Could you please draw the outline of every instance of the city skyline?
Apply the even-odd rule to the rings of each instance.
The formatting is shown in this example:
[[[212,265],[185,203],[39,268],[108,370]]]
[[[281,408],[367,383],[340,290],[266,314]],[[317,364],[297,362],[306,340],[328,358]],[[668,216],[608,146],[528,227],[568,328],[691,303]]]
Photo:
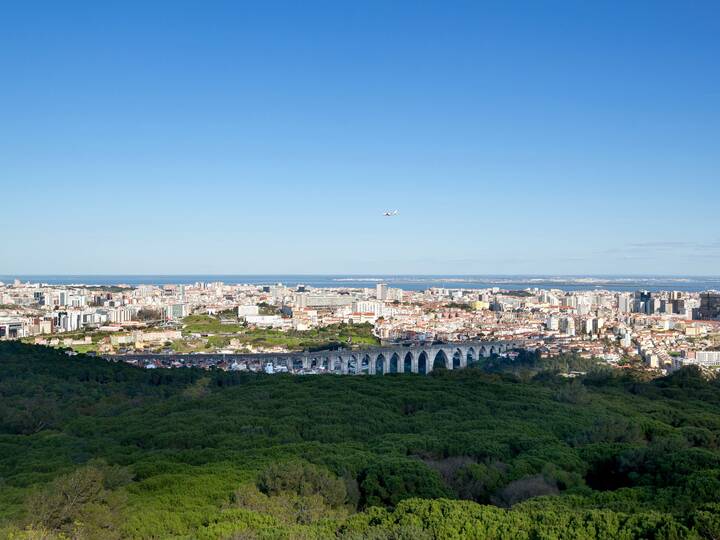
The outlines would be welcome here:
[[[282,365],[282,372],[320,372],[366,373],[404,372],[429,373],[434,356],[447,369],[461,368],[481,357],[527,348],[549,354],[579,354],[613,364],[642,361],[647,369],[669,372],[698,362],[707,367],[720,366],[720,351],[712,351],[720,325],[720,291],[707,291],[707,286],[720,280],[630,281],[619,280],[517,281],[372,281],[353,279],[264,282],[255,279],[233,284],[230,276],[210,281],[199,275],[184,283],[134,281],[122,283],[73,281],[0,283],[0,340],[29,340],[39,345],[73,347],[73,352],[99,354],[152,369],[159,366],[180,367],[185,363],[236,371],[251,368],[272,373]],[[336,363],[328,357],[341,346],[365,348],[365,354],[349,351]],[[409,342],[418,345],[412,354],[402,347]],[[444,344],[439,349],[425,350],[434,343]],[[423,354],[427,356],[422,364],[412,362]]]
[[[720,231],[714,221],[720,194],[720,76],[715,62],[720,49],[719,4],[658,2],[650,9],[621,2],[543,6],[372,2],[358,6],[276,3],[254,6],[218,3],[212,11],[196,4],[131,3],[118,7],[89,4],[5,7],[0,25],[5,53],[0,58],[0,184],[4,198],[0,229],[11,232],[0,243],[0,274],[223,274],[294,273],[317,274],[577,274],[718,275],[720,266]],[[391,220],[381,215],[389,208],[400,210]]]

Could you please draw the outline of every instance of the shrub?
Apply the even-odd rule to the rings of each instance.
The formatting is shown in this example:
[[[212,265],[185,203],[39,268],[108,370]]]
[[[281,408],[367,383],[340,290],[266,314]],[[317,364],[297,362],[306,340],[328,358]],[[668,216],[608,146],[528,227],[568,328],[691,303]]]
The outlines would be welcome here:
[[[370,466],[360,475],[361,506],[374,506],[381,505],[394,506],[402,500],[414,497],[431,498],[452,497],[450,491],[445,487],[439,474],[418,461],[396,459],[381,461]]]
[[[305,497],[317,495],[321,496],[325,503],[332,507],[338,507],[346,503],[347,496],[346,483],[326,470],[306,462],[295,461],[280,463],[274,463],[265,469],[259,476],[257,486],[259,490],[267,495],[277,495],[290,493]]]

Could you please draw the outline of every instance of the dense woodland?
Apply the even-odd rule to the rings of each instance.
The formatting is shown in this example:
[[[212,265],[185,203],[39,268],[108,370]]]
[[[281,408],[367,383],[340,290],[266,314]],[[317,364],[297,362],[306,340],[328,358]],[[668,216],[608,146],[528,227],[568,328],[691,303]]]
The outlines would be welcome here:
[[[406,374],[379,376],[293,376],[194,370],[146,370],[37,346],[0,342],[0,538],[236,538],[444,539],[449,538],[720,538],[720,383],[688,368],[662,379],[646,380],[635,374],[598,369],[591,362],[565,357],[546,362],[526,353],[513,363],[495,358],[461,371],[436,370],[429,376]],[[569,370],[587,371],[587,376],[573,379],[561,376]]]

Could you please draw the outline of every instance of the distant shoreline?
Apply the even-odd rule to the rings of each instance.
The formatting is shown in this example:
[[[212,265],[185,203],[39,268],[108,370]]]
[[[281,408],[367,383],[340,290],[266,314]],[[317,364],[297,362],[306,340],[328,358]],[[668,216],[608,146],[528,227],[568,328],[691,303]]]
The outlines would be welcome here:
[[[272,285],[279,283],[289,286],[303,285],[315,288],[373,288],[381,281],[390,286],[410,290],[423,290],[433,287],[475,289],[497,288],[508,289],[525,289],[529,288],[556,289],[567,291],[599,290],[630,291],[645,289],[652,291],[672,290],[695,292],[720,288],[720,276],[701,276],[579,275],[420,275],[402,274],[398,275],[300,274],[232,274],[132,275],[128,274],[108,275],[71,275],[53,274],[39,275],[22,274],[18,275],[0,275],[0,282],[10,284],[16,279],[26,282],[54,285],[68,285],[108,286],[121,285],[135,286],[146,285],[186,285],[202,282],[222,281],[229,284]]]

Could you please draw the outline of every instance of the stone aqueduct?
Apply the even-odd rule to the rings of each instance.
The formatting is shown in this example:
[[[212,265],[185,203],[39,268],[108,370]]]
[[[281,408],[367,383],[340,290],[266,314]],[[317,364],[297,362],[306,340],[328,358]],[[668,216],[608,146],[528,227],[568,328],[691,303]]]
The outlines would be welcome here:
[[[320,351],[313,353],[294,354],[275,359],[278,364],[284,364],[290,369],[305,369],[322,368],[328,371],[344,374],[362,374],[413,373],[428,374],[437,366],[449,369],[460,369],[481,358],[523,347],[523,341],[465,341],[427,345],[393,346],[351,351]]]

